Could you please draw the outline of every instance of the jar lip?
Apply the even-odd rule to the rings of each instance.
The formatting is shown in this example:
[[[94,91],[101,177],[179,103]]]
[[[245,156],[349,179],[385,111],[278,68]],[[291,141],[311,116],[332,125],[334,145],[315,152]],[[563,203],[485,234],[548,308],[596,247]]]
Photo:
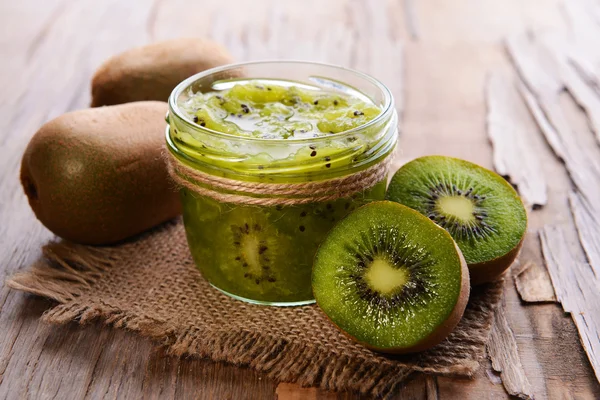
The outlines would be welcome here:
[[[217,137],[233,140],[248,141],[254,143],[262,142],[267,143],[315,143],[322,141],[330,140],[332,136],[323,136],[312,138],[300,138],[276,139],[258,138],[239,136],[213,130],[199,125],[190,120],[181,110],[177,104],[177,100],[183,91],[189,87],[197,80],[204,77],[231,69],[250,65],[273,64],[298,64],[322,66],[336,69],[352,73],[372,83],[383,93],[384,99],[384,104],[381,112],[373,119],[362,125],[334,134],[335,138],[342,138],[355,134],[379,123],[389,115],[394,109],[394,104],[393,97],[390,90],[381,82],[375,78],[365,73],[338,65],[326,63],[298,60],[260,60],[246,62],[234,63],[206,70],[191,76],[178,84],[171,93],[168,100],[170,111],[176,115],[187,125],[192,128]]]

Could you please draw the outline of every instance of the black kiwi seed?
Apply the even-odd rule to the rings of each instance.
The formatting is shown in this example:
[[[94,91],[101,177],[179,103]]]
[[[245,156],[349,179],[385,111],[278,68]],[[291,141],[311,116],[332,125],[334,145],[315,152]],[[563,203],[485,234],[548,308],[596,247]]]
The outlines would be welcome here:
[[[315,157],[317,154],[317,153],[314,149],[310,154],[311,157]]]
[[[299,230],[302,232],[306,231],[305,230],[305,226],[301,225],[300,227],[299,225]]]
[[[306,211],[303,211],[300,213],[300,217],[305,217],[307,215]]]

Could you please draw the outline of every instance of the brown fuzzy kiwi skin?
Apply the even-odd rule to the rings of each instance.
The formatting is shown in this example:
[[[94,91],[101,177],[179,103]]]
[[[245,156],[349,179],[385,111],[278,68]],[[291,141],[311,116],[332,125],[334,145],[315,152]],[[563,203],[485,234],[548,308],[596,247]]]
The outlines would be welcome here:
[[[454,244],[460,258],[461,270],[461,288],[459,296],[453,309],[446,320],[439,326],[427,337],[412,346],[404,348],[380,348],[361,341],[350,335],[338,326],[323,312],[330,322],[338,328],[345,336],[371,350],[382,353],[399,355],[420,352],[429,349],[443,341],[454,329],[460,321],[464,313],[470,294],[470,285],[469,270],[465,260],[458,246]]]
[[[181,213],[181,206],[178,194],[169,176],[161,154],[164,148],[165,116],[168,104],[161,102],[138,102],[121,105],[75,111],[63,115],[43,125],[30,141],[22,158],[20,178],[31,207],[37,217],[47,228],[60,237],[79,243],[98,245],[114,243],[144,231]]]
[[[152,44],[128,50],[109,59],[97,70],[92,80],[91,90],[92,94],[91,107],[119,104],[138,101],[152,100],[167,101],[170,94],[177,84],[196,73],[219,66],[231,63],[234,59],[225,48],[210,40],[198,38],[180,38]]]
[[[499,278],[512,264],[518,255],[522,247],[525,235],[518,244],[511,251],[504,255],[494,259],[479,263],[473,264],[469,264],[469,267],[471,279],[471,285],[475,286],[493,281]]]

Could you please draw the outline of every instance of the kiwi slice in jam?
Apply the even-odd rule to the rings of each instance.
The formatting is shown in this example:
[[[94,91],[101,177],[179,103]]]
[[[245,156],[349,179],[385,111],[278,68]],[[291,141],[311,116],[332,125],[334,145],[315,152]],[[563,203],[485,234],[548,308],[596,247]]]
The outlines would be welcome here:
[[[258,212],[252,212],[252,207],[232,209],[222,230],[223,242],[224,246],[223,251],[227,258],[226,263],[232,270],[227,273],[235,275],[229,277],[241,286],[251,289],[255,287],[261,292],[274,285],[278,280],[276,264],[279,253],[285,240],[275,227],[262,215]]]
[[[506,270],[515,259],[521,247],[527,225],[527,214],[522,202],[513,187],[499,175],[476,164],[455,158],[440,156],[426,156],[411,161],[398,170],[391,181],[386,198],[405,205],[416,210],[447,230],[458,244],[469,266],[472,285],[494,280]]]
[[[313,292],[318,305],[334,324],[353,339],[374,350],[391,353],[407,353],[425,350],[444,340],[461,319],[469,297],[469,279],[467,266],[458,248],[450,235],[426,217],[407,207],[388,201],[370,203],[359,208],[337,224],[331,231],[320,247],[315,258],[312,277]]]

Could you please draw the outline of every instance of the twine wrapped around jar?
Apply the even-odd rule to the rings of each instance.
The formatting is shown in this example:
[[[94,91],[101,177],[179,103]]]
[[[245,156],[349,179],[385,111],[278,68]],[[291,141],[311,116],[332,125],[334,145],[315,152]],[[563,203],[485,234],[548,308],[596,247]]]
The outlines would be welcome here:
[[[209,197],[221,202],[249,205],[272,206],[280,205],[284,206],[330,201],[351,196],[374,186],[386,178],[393,156],[388,156],[382,161],[368,168],[346,176],[319,181],[296,183],[268,183],[239,181],[207,174],[184,164],[169,151],[166,151],[166,159],[169,173],[173,180],[179,185],[199,195]]]

